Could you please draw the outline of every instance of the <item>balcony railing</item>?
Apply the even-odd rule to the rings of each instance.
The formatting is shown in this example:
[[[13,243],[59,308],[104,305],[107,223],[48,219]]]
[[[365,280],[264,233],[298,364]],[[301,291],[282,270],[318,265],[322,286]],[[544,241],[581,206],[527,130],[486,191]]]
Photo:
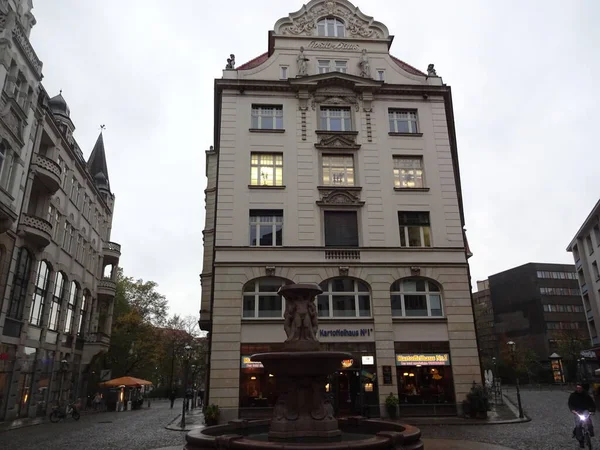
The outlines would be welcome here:
[[[360,260],[360,250],[325,250],[325,259],[334,260]]]
[[[52,234],[52,225],[44,219],[22,213],[19,226],[20,231],[24,233],[26,238],[40,247],[45,247],[50,243]]]
[[[37,175],[50,191],[54,193],[60,188],[61,178],[61,169],[58,163],[47,157],[39,154],[34,154],[32,164],[33,162],[33,167],[36,171]]]
[[[104,247],[104,248],[112,251],[121,252],[121,245],[117,243],[113,242],[107,242]]]

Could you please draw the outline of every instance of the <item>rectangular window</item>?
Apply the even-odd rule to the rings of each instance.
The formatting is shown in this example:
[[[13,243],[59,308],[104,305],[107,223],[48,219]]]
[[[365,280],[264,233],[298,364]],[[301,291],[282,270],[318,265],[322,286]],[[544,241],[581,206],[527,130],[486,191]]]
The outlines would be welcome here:
[[[594,248],[592,242],[591,235],[587,235],[585,239],[586,239],[586,245],[588,248],[588,254],[590,255],[594,253]]]
[[[359,247],[358,231],[357,212],[353,211],[324,211],[325,238],[325,246],[348,247]]]
[[[86,330],[85,329],[85,322],[87,303],[87,297],[85,292],[84,290],[80,311],[80,315],[78,325],[77,333],[78,335],[82,335],[82,331]]]
[[[73,200],[74,200],[77,192],[77,182],[75,177],[74,176],[71,180],[70,198]]]
[[[64,187],[64,185],[66,177],[66,173],[67,169],[66,170],[66,165],[65,161],[59,156],[57,157],[57,162],[59,166],[61,169],[61,184],[60,182],[61,187]]]
[[[283,155],[274,153],[251,153],[251,186],[282,186],[283,184],[282,178],[283,170]]]
[[[390,109],[388,113],[389,117],[390,132],[395,133],[402,133],[413,134],[418,133],[417,122],[417,115],[416,111],[401,110],[395,109]]]
[[[594,235],[596,243],[596,246],[600,246],[600,229],[599,225],[595,225],[593,228]]]
[[[13,95],[12,95],[15,100],[19,101],[19,95],[25,83],[25,79],[21,72],[19,72],[14,86]]]
[[[592,264],[592,268],[593,274],[596,280],[600,279],[600,274],[597,262],[595,260]]]
[[[423,175],[423,164],[422,157],[410,157],[396,156],[393,158],[394,166],[394,182],[396,188],[424,188]]]
[[[321,74],[330,72],[331,69],[330,68],[331,61],[329,60],[318,60],[318,73]]]
[[[272,130],[277,129],[283,129],[283,107],[280,105],[271,106],[267,105],[253,105],[252,107],[251,128],[256,129]]]
[[[385,81],[385,70],[378,69],[377,72],[378,77],[378,81]]]
[[[335,61],[335,71],[343,73],[346,73],[347,71],[347,61]]]
[[[354,172],[353,155],[322,155],[323,186],[354,186]]]
[[[321,117],[320,126],[321,130],[334,131],[352,131],[351,115],[350,108],[343,108],[321,107]]]
[[[280,79],[285,80],[289,79],[288,78],[288,67],[286,66],[281,66],[280,69]]]
[[[429,212],[399,212],[400,239],[402,247],[431,247],[431,237]]]
[[[282,246],[283,210],[250,210],[250,246]]]
[[[579,251],[577,245],[574,245],[572,249],[573,254],[576,262],[580,260],[580,256]]]

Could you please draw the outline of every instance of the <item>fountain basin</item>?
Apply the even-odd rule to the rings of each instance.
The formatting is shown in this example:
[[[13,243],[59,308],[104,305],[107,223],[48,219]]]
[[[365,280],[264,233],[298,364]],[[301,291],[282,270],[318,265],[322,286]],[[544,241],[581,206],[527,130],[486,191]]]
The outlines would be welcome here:
[[[268,441],[267,434],[270,424],[270,420],[258,420],[254,421],[240,420],[231,421],[227,424],[213,426],[191,431],[186,436],[185,450],[231,449],[248,450],[364,450],[424,450],[420,429],[413,426],[380,420],[358,417],[338,418],[339,427],[342,432],[339,440],[326,442],[315,440],[315,442],[287,440],[283,442]]]

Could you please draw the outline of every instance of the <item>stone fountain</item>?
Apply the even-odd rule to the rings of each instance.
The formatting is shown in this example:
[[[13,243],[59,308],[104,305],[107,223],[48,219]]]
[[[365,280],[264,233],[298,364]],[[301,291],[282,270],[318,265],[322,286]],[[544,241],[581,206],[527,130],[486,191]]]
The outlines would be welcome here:
[[[337,450],[346,449],[378,449],[419,450],[424,448],[420,435],[420,430],[412,426],[392,422],[355,417],[335,419],[333,408],[325,391],[327,376],[340,369],[342,361],[352,358],[352,353],[321,351],[317,338],[318,318],[315,299],[322,291],[316,284],[294,284],[282,286],[277,293],[285,298],[284,327],[287,337],[282,352],[263,353],[252,355],[251,360],[261,363],[268,372],[275,375],[280,393],[270,420],[237,420],[224,424],[191,431],[187,434],[185,450],[215,449],[242,449],[247,450],[276,449],[312,450],[321,449]]]

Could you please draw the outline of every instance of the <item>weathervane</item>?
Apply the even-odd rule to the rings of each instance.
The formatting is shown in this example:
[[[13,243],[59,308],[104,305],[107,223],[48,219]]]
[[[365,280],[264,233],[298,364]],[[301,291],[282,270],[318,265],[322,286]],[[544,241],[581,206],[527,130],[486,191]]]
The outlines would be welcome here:
[[[105,130],[106,128],[107,127],[103,124],[101,125],[100,126],[100,130],[101,132]]]

